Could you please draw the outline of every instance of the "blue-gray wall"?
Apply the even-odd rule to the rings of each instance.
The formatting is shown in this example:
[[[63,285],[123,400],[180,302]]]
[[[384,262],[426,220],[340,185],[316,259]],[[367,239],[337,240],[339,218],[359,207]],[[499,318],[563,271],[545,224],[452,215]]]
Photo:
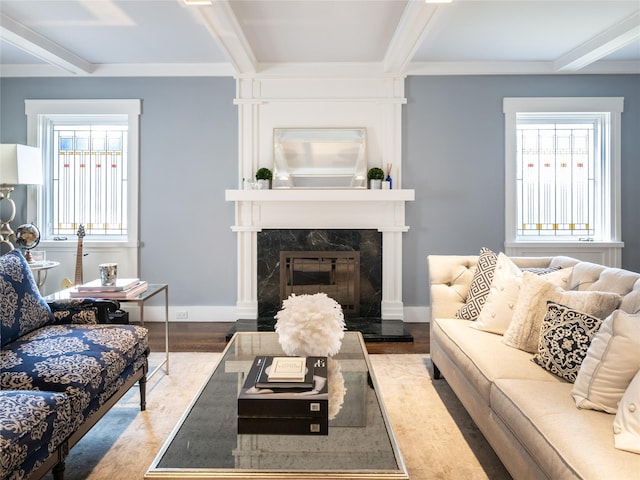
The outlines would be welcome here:
[[[230,229],[234,219],[234,205],[224,200],[224,189],[237,187],[238,129],[237,107],[233,103],[235,96],[235,81],[231,78],[87,78],[79,79],[55,78],[35,79],[2,79],[0,85],[1,114],[0,119],[0,140],[4,143],[25,143],[26,139],[25,99],[142,98],[142,114],[140,118],[140,276],[151,282],[170,284],[170,301],[172,305],[199,306],[228,306],[236,303],[236,236]]]
[[[4,143],[26,142],[25,98],[140,98],[144,101],[141,124],[140,207],[140,275],[148,280],[170,283],[170,301],[173,306],[230,306],[236,303],[236,237],[229,227],[233,222],[233,205],[224,201],[224,189],[237,187],[237,109],[233,104],[236,82],[230,78],[78,78],[0,79],[0,140]],[[574,76],[461,76],[411,77],[406,80],[407,103],[403,118],[403,187],[416,189],[416,201],[407,203],[407,223],[411,228],[404,237],[403,294],[406,306],[428,306],[426,258],[429,254],[476,254],[483,245],[500,252],[504,245],[504,134],[503,97],[530,96],[625,96],[622,131],[622,179],[623,267],[640,272],[640,188],[640,75]]]
[[[624,111],[622,116],[622,238],[625,244],[622,260],[623,268],[640,272],[640,187],[640,75],[565,75],[559,76],[455,76],[411,77],[407,79],[405,93],[408,100],[403,119],[403,187],[416,189],[416,202],[408,202],[406,222],[411,227],[403,242],[403,295],[406,305],[428,305],[426,258],[428,254],[477,254],[480,247],[486,246],[496,251],[504,250],[504,119],[502,101],[504,97],[587,96],[607,96],[624,97]]]

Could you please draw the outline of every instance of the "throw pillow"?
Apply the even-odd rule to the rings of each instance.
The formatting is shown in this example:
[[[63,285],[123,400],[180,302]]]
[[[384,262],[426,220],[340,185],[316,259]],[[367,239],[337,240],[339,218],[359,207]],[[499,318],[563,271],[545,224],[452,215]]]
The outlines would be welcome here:
[[[512,321],[504,335],[503,342],[508,345],[532,353],[537,353],[542,323],[547,310],[547,301],[553,301],[584,313],[601,319],[605,318],[620,305],[621,296],[614,292],[564,290],[563,285],[567,285],[571,269],[566,269],[543,276],[539,276],[528,272],[524,272],[518,301],[514,310]]]
[[[49,307],[40,294],[31,270],[20,250],[13,250],[0,257],[0,333],[1,345],[3,346],[32,331],[48,323],[52,315]]]
[[[601,319],[582,313],[560,304],[548,301],[547,311],[542,324],[538,352],[532,359],[535,363],[554,374],[572,383],[574,382],[582,362],[585,357],[592,338],[602,323]]]
[[[511,320],[518,297],[522,278],[522,272],[502,251],[497,258],[493,281],[486,299],[485,304],[475,322],[471,324],[472,327],[481,330],[499,334],[503,334],[507,328]]]
[[[640,454],[640,370],[639,370],[626,390],[620,402],[614,421],[614,440],[615,448],[638,454]]]
[[[521,269],[524,272],[529,272],[534,273],[538,275],[544,275],[555,272],[561,269],[563,267],[559,266],[556,266],[552,267],[525,267]]]
[[[618,405],[632,379],[640,368],[640,314],[630,314],[621,310],[617,310],[604,320],[599,330],[594,337],[580,368],[572,390],[572,394],[578,408],[600,410],[613,414],[617,413]]]
[[[480,250],[476,270],[474,273],[465,304],[456,312],[455,317],[461,319],[476,320],[488,296],[493,279],[497,258],[496,254],[488,248],[484,247]]]

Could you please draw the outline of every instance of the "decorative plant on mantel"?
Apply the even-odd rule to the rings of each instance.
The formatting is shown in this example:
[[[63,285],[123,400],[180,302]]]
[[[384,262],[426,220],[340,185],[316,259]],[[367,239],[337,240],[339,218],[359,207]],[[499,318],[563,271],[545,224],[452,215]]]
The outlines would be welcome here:
[[[377,167],[373,167],[368,170],[367,177],[369,181],[370,188],[375,189],[380,189],[381,187],[382,180],[384,180],[385,176],[384,172],[381,168]]]
[[[272,174],[271,170],[265,167],[261,167],[263,168],[258,169],[256,173],[255,177],[258,183],[258,189],[270,189],[270,183],[272,179]]]

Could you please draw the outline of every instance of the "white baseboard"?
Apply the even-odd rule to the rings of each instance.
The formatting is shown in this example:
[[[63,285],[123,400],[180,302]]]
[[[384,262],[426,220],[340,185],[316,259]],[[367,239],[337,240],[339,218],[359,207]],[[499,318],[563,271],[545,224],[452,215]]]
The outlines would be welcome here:
[[[234,322],[238,319],[236,306],[169,306],[169,322]],[[403,321],[407,323],[428,323],[430,316],[429,307],[404,307],[404,317]],[[144,307],[144,318],[145,322],[164,322],[165,309],[163,305],[149,305]],[[131,320],[136,322],[139,318],[139,312],[137,307],[133,304],[123,302],[121,305],[122,309],[130,312]]]
[[[235,322],[237,318],[235,306],[169,306],[168,315],[170,322]],[[164,305],[144,306],[144,318],[145,322],[163,322],[165,319],[165,309]],[[129,312],[132,321],[137,321],[140,317],[138,308],[135,305],[123,302],[120,307]]]
[[[429,323],[430,319],[430,308],[425,306],[419,307],[408,307],[404,306],[404,316],[403,321],[406,323]]]

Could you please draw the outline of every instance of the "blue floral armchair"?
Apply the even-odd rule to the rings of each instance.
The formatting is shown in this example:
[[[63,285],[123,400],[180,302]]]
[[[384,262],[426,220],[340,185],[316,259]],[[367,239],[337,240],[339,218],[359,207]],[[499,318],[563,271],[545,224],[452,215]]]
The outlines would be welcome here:
[[[75,299],[47,303],[40,294],[32,274],[22,254],[15,250],[0,257],[0,478],[14,480],[42,478],[52,467],[55,480],[63,479],[65,456],[70,448],[107,412],[112,404],[137,382],[140,386],[140,406],[145,410],[145,390],[149,348],[147,330],[141,326],[107,324],[109,313],[118,309],[119,303],[109,300]]]

